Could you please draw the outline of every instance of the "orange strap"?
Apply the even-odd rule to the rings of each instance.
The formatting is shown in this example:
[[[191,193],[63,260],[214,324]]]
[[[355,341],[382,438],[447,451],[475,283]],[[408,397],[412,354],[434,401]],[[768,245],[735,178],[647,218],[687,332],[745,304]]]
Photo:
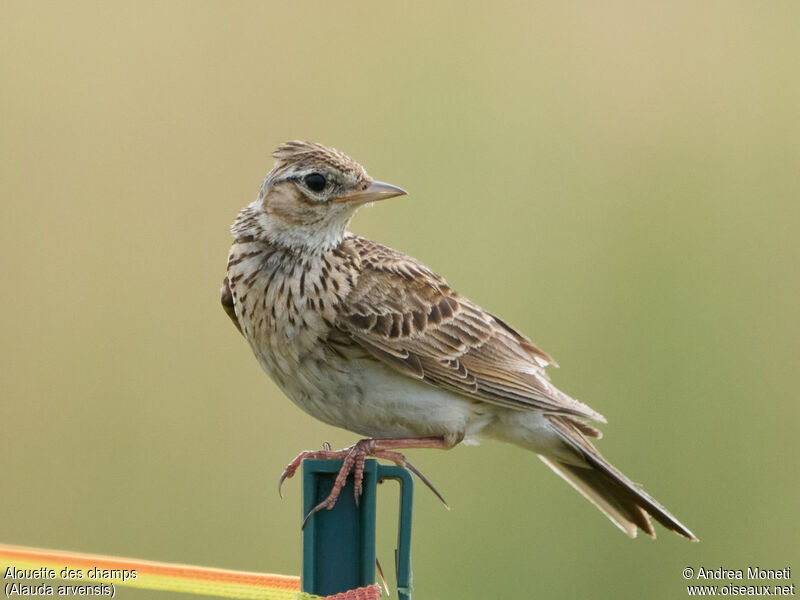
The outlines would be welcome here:
[[[115,586],[122,586],[174,591],[248,600],[315,600],[321,597],[300,592],[300,577],[229,570],[115,557],[21,547],[0,544],[0,555],[5,593],[9,595],[10,585],[16,585],[17,593],[44,585],[53,588],[53,593],[58,594],[58,588],[65,588],[66,594],[77,595],[81,588],[92,587],[95,595],[112,595]],[[373,585],[326,597],[325,600],[376,600],[382,595],[379,586]]]

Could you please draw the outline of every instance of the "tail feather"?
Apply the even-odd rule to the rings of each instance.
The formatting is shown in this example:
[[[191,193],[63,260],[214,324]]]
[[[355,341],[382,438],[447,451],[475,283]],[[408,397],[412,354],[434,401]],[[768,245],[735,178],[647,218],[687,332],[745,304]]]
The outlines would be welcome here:
[[[697,541],[697,537],[662,506],[603,458],[570,419],[551,416],[549,419],[562,439],[577,452],[581,455],[585,462],[585,466],[565,463],[539,454],[540,459],[590,501],[616,525],[631,537],[635,537],[638,527],[654,538],[655,531],[649,517],[650,516],[667,528],[693,541]]]
[[[620,494],[611,481],[601,472],[591,468],[576,467],[555,461],[539,454],[539,458],[608,517],[612,522],[630,537],[636,537],[637,527],[643,529],[650,537],[655,537],[655,533],[645,511],[635,503],[626,498],[627,494]]]

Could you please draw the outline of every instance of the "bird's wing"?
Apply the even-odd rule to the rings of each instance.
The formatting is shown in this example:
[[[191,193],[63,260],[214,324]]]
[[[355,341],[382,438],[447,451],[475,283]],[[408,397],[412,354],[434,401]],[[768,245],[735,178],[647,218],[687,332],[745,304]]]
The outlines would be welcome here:
[[[241,326],[236,315],[234,302],[227,276],[224,278],[223,284],[220,290],[220,298],[222,306],[226,313],[231,319],[241,334],[242,332]]]
[[[359,267],[360,273],[353,289],[341,304],[336,325],[373,356],[407,375],[476,399],[523,410],[543,410],[554,414],[569,415],[604,421],[602,415],[560,391],[551,384],[544,370],[553,360],[525,336],[450,288],[445,280],[417,261],[394,250],[353,235],[345,240]]]

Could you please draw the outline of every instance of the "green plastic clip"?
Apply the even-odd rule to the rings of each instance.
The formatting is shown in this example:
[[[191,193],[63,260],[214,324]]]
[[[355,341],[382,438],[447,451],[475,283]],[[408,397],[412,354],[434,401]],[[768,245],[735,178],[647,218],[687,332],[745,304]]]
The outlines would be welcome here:
[[[301,587],[304,592],[319,595],[331,595],[375,583],[376,537],[376,486],[387,478],[400,482],[400,500],[398,540],[395,556],[398,596],[400,600],[411,600],[412,578],[410,559],[413,500],[413,480],[410,473],[402,467],[380,465],[374,458],[365,461],[362,494],[356,507],[353,491],[353,478],[350,474],[333,510],[320,510],[309,518],[303,533],[303,563]],[[329,494],[341,466],[342,460],[307,459],[303,461],[303,517]]]

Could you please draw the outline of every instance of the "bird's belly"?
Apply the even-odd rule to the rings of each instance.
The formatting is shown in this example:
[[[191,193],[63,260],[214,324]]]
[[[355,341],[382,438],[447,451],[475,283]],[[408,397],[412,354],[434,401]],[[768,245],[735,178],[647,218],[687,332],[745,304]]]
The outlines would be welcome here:
[[[313,361],[300,365],[295,376],[283,386],[286,394],[301,408],[313,416],[325,422],[369,437],[380,438],[423,437],[442,437],[452,445],[464,439],[468,441],[478,439],[481,431],[494,417],[494,407],[432,386],[399,373],[370,358],[361,359]]]

